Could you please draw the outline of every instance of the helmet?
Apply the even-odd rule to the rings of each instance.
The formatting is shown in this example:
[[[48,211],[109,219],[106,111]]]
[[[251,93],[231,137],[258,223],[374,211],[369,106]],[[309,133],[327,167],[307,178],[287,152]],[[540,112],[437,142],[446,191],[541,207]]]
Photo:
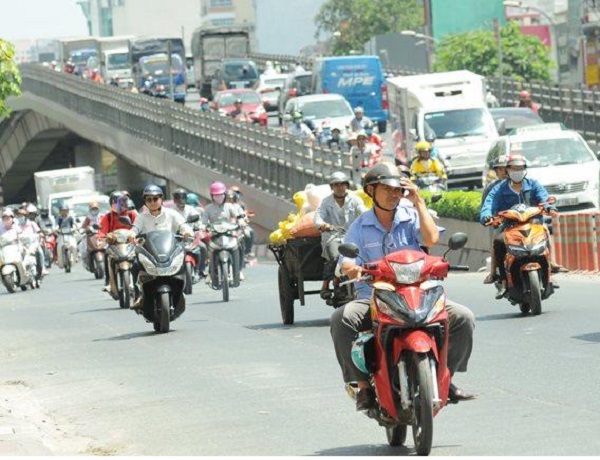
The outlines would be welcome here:
[[[14,217],[14,213],[12,209],[10,208],[5,208],[2,213],[2,217],[8,216],[10,217]]]
[[[522,166],[527,167],[527,159],[522,155],[512,155],[507,158],[506,165],[506,167],[517,166]]]
[[[41,208],[39,209],[40,215],[42,215],[44,217],[48,216],[49,212],[50,211],[46,208]]]
[[[323,121],[321,125],[322,128],[329,128],[331,127],[331,123],[330,120],[327,119]]]
[[[69,211],[69,206],[65,203],[64,203],[60,205],[59,210],[60,211]]]
[[[367,185],[382,184],[388,185],[394,187],[400,187],[400,180],[402,176],[395,164],[388,162],[383,162],[377,164],[367,171],[363,179],[362,185],[365,189]]]
[[[242,191],[241,191],[240,187],[236,186],[232,186],[231,188],[230,186],[230,191],[231,190],[240,195],[242,195]]]
[[[94,201],[89,203],[89,208],[90,210],[94,208],[99,209],[99,205],[98,202]]]
[[[38,210],[36,206],[30,203],[26,208],[27,212],[31,214],[37,214],[38,212]]]
[[[179,189],[174,190],[172,195],[174,199],[178,199],[181,198],[185,201],[187,197],[187,193],[185,189],[181,188],[177,188]]]
[[[419,152],[420,151],[431,151],[431,145],[429,142],[425,141],[419,141],[415,146],[415,151]]]
[[[430,143],[432,143],[436,140],[436,136],[435,133],[431,132],[425,135],[425,140]]]
[[[374,123],[370,120],[364,124],[364,129],[367,130],[373,130],[374,128]]]
[[[507,156],[505,155],[499,155],[494,161],[492,165],[492,168],[501,167],[506,167],[507,165]]]
[[[349,179],[347,175],[344,173],[339,171],[332,173],[329,183],[331,185],[337,184],[341,184],[346,183],[349,187]]]
[[[211,184],[210,189],[210,195],[218,195],[225,194],[227,190],[227,189],[224,183],[218,181]]]
[[[200,202],[199,197],[197,194],[193,193],[188,193],[186,196],[186,204],[193,206],[200,206]]]
[[[143,191],[143,197],[148,196],[163,196],[163,192],[161,188],[159,186],[152,184],[150,184],[145,187]]]
[[[227,198],[232,200],[234,203],[238,201],[238,194],[231,190],[228,190],[226,194]]]
[[[366,139],[368,137],[365,131],[363,130],[361,130],[356,133],[356,139],[362,137]]]
[[[523,100],[527,100],[531,99],[531,95],[527,90],[523,90],[519,92],[519,99]]]
[[[113,191],[110,196],[109,198],[110,208],[111,206],[111,211],[116,212],[118,212],[117,207],[117,202],[120,198],[125,196],[122,191]]]
[[[237,98],[234,103],[235,104],[242,104],[243,102],[241,98]]]
[[[358,106],[354,108],[354,113],[364,113],[364,109],[360,106]]]

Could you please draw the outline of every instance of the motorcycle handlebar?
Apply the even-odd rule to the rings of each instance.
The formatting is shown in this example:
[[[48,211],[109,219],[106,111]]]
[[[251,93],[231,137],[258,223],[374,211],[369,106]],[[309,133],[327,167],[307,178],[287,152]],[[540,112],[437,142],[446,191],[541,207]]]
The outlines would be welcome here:
[[[469,271],[470,269],[470,267],[466,265],[450,265],[449,268],[450,271]]]

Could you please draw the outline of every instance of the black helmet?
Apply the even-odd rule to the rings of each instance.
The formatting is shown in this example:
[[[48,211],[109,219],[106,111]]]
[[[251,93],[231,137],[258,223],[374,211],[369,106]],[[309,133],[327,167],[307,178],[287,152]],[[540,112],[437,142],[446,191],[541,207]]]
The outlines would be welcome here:
[[[330,185],[346,183],[349,187],[349,180],[348,176],[344,173],[339,171],[335,172],[331,175],[329,183]]]
[[[116,204],[119,199],[125,196],[122,191],[113,191],[110,196],[109,199],[110,206]]]
[[[47,217],[49,214],[49,210],[46,208],[40,208],[39,211],[41,216],[43,217]]]
[[[365,190],[367,185],[382,184],[388,185],[394,187],[401,187],[400,180],[403,177],[396,166],[392,163],[388,162],[382,162],[372,167],[365,175],[362,182],[362,185]]]
[[[145,187],[143,191],[143,197],[148,196],[163,196],[163,192],[161,188],[159,186],[152,184],[150,184]]]
[[[177,188],[179,189],[174,190],[172,195],[174,199],[178,199],[180,198],[184,200],[184,202],[187,198],[187,192],[186,190],[182,188]]]

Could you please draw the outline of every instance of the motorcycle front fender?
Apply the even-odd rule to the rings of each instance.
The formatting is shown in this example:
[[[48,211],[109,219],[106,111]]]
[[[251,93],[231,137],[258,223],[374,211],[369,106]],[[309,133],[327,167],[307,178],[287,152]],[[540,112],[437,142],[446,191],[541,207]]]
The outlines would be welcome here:
[[[157,293],[168,293],[172,292],[172,289],[170,285],[166,284],[162,284],[157,287],[156,290]]]
[[[118,263],[117,268],[119,272],[130,270],[132,267],[132,263],[129,261],[123,261]]]
[[[428,353],[433,351],[437,360],[437,346],[433,336],[422,330],[414,330],[405,334],[398,338],[398,343],[394,345],[395,351],[399,348],[399,351],[409,350],[415,353]]]
[[[9,275],[15,272],[16,271],[16,267],[15,266],[11,264],[7,264],[7,265],[2,266],[1,273],[3,275]]]
[[[230,255],[229,251],[225,250],[221,250],[218,255],[218,258],[220,262],[226,262],[230,259]]]

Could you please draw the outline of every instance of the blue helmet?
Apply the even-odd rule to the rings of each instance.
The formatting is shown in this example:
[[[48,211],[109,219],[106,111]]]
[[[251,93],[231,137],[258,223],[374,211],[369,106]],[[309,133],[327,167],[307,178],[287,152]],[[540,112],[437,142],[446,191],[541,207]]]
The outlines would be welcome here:
[[[159,186],[152,184],[150,184],[145,187],[143,191],[143,197],[148,196],[163,196],[163,192],[161,188]]]
[[[186,204],[193,206],[200,206],[200,202],[199,197],[196,193],[188,193],[186,199]]]

